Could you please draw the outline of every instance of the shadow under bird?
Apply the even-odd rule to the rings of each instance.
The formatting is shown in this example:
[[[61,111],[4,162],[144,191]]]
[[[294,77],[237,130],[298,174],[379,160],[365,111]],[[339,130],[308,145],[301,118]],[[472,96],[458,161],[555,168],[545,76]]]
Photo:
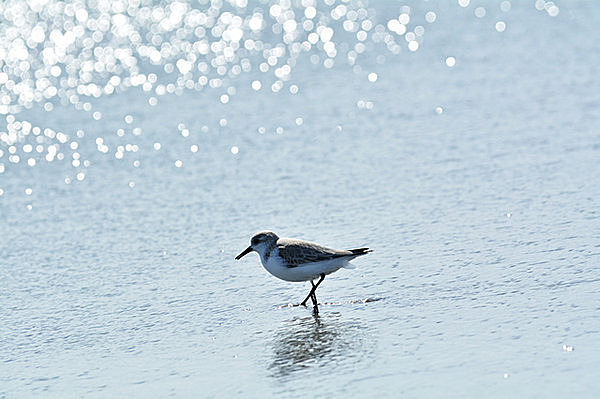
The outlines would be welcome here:
[[[361,248],[346,250],[338,250],[322,246],[318,244],[296,239],[280,238],[273,232],[266,231],[255,234],[252,238],[250,246],[237,256],[236,261],[252,251],[257,252],[265,269],[274,276],[286,281],[296,282],[311,281],[312,288],[306,298],[301,303],[304,307],[308,299],[312,300],[315,312],[319,311],[315,291],[327,275],[332,273],[342,268],[355,268],[348,262],[355,258],[373,251],[367,248]],[[319,278],[316,283],[313,281]]]

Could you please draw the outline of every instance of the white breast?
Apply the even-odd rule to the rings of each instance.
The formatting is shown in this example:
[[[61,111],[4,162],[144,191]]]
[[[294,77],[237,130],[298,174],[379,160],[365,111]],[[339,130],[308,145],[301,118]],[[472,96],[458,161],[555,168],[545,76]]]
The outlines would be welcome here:
[[[330,274],[347,265],[347,260],[343,259],[335,259],[324,261],[303,264],[293,267],[289,267],[284,263],[283,259],[279,256],[277,248],[274,248],[267,259],[261,254],[261,261],[264,267],[268,272],[276,277],[286,281],[299,282],[318,279],[321,274]]]

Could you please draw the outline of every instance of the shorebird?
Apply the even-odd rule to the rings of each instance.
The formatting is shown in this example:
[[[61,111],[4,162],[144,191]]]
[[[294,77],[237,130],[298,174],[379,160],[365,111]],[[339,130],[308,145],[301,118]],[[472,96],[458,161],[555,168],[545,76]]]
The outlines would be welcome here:
[[[357,257],[373,251],[367,248],[361,248],[346,250],[338,250],[322,246],[318,244],[296,239],[280,238],[274,233],[269,231],[256,233],[251,239],[250,246],[234,258],[238,260],[247,254],[253,251],[257,252],[265,269],[274,276],[286,281],[296,282],[311,281],[312,288],[306,298],[301,303],[304,307],[308,299],[312,300],[315,312],[319,311],[315,292],[326,276],[342,268],[355,268],[348,262]],[[316,283],[313,281],[319,278]]]

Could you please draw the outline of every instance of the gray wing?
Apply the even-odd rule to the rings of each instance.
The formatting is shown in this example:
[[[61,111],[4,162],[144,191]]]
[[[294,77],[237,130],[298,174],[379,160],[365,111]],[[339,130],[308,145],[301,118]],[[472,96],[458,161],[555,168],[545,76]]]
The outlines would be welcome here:
[[[336,258],[351,256],[356,255],[351,251],[342,251],[320,246],[320,245],[298,240],[280,239],[277,244],[279,254],[285,261],[289,267],[295,267],[302,264],[330,260]]]

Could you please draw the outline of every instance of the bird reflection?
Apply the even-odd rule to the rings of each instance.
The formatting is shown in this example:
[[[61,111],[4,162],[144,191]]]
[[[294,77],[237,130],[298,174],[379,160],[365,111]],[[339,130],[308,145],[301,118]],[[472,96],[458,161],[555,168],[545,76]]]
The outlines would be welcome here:
[[[348,359],[359,355],[363,346],[363,330],[357,322],[349,321],[344,321],[339,313],[329,313],[323,316],[315,313],[309,316],[294,318],[285,322],[276,334],[273,344],[274,359],[269,367],[274,377],[285,377],[296,372],[311,368],[320,368],[333,363],[341,363]]]

